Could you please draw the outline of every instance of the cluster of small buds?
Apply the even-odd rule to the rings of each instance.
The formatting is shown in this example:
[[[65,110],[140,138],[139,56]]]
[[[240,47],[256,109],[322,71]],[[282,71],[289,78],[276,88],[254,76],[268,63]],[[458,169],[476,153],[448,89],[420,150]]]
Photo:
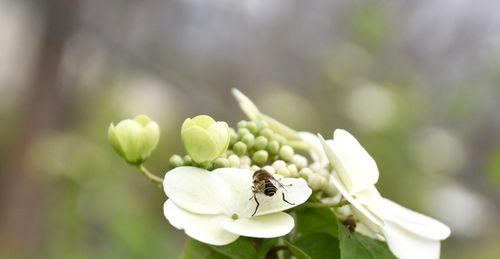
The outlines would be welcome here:
[[[270,129],[265,121],[239,121],[236,128],[237,129],[229,128],[230,134],[230,141],[227,151],[209,164],[204,166],[208,169],[212,169],[230,167],[234,168],[249,169],[255,171],[262,169],[283,178],[302,178],[306,180],[310,188],[316,191],[321,191],[328,196],[333,196],[336,192],[335,188],[329,184],[330,172],[328,168],[317,162],[310,163],[307,157],[296,153],[294,148],[287,144],[286,138]],[[194,165],[192,159],[188,156],[173,155],[169,161],[171,167]]]

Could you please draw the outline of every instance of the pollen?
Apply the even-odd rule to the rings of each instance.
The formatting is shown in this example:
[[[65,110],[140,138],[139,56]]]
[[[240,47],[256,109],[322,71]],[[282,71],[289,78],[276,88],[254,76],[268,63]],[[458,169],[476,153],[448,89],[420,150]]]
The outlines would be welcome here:
[[[240,217],[235,213],[233,213],[231,217],[233,220],[236,220]]]

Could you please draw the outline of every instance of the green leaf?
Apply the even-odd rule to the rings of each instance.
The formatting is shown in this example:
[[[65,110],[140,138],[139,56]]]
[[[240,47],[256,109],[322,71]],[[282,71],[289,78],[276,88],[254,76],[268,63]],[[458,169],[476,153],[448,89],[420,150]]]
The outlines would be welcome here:
[[[258,257],[257,252],[251,242],[249,238],[241,237],[234,242],[230,244],[223,246],[211,246],[213,250],[217,251],[219,253],[227,256],[234,259],[253,259]]]
[[[181,259],[226,259],[231,258],[219,253],[216,251],[210,246],[190,238],[188,238],[185,243],[185,244],[181,257]]]
[[[396,258],[390,251],[385,243],[362,235],[355,232],[351,234],[348,229],[342,225],[339,228],[339,234],[341,257],[343,259],[394,259]]]
[[[296,223],[297,231],[299,235],[305,235],[315,233],[326,233],[331,235],[335,237],[338,236],[338,229],[337,222],[336,218],[331,209],[327,208],[305,208],[298,210],[296,214],[297,218]]]
[[[298,247],[287,241],[285,241],[285,244],[293,255],[299,259],[310,259],[312,258],[303,251],[303,250]]]
[[[279,238],[271,238],[269,239],[261,239],[261,242],[259,246],[258,253],[258,258],[265,258],[271,248],[277,244],[279,240]]]
[[[308,257],[301,257],[294,253],[294,250],[290,249],[294,255],[300,258],[323,259],[339,259],[340,257],[339,240],[331,235],[326,233],[314,233],[312,234],[304,235],[298,238],[293,244],[296,248],[301,249],[299,250]]]

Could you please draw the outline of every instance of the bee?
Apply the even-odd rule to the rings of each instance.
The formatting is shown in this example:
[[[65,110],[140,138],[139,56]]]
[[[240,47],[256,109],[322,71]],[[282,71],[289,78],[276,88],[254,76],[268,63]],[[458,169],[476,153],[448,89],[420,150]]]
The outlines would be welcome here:
[[[350,233],[353,233],[355,230],[356,226],[356,222],[353,216],[351,215],[349,215],[346,219],[342,221],[342,224],[348,229]]]
[[[253,177],[253,183],[252,187],[253,196],[248,200],[254,199],[257,205],[253,214],[251,215],[253,216],[255,215],[260,205],[256,195],[258,193],[262,193],[267,196],[270,197],[274,196],[278,190],[278,188],[283,189],[281,190],[286,191],[285,186],[273,177],[270,173],[266,171],[261,169],[254,172]],[[283,201],[291,205],[296,205],[286,200],[284,191],[282,193],[282,197]],[[291,186],[290,184],[286,186]]]

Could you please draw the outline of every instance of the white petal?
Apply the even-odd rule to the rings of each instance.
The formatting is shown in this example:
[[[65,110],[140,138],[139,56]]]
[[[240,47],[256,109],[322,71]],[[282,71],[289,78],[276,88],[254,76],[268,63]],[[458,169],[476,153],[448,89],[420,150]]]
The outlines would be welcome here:
[[[262,238],[271,238],[276,237],[283,236],[287,234],[292,230],[294,226],[294,222],[293,218],[289,215],[282,212],[275,213],[261,216],[257,216],[249,218],[243,218],[231,221],[224,221],[221,226],[226,230],[233,233],[244,236]]]
[[[233,94],[239,104],[240,107],[245,114],[252,120],[257,120],[258,116],[260,113],[257,107],[256,106],[250,99],[237,89],[233,88],[232,91]]]
[[[178,167],[169,171],[164,178],[163,184],[166,195],[180,207],[191,212],[201,214],[218,214],[227,212],[223,206],[222,206],[218,197],[231,194],[227,191],[227,187],[221,179],[208,171],[194,167]]]
[[[361,222],[357,222],[356,225],[355,231],[361,234],[371,238],[373,239],[377,239],[381,241],[385,241],[385,238],[381,235],[383,234],[374,231],[365,224]]]
[[[374,224],[378,226],[382,226],[383,224],[382,220],[376,215],[367,210],[364,206],[349,193],[347,191],[343,185],[341,183],[336,174],[332,174],[331,179],[332,177],[332,181],[335,186],[346,200],[350,203],[351,207],[354,210],[352,211],[357,210],[360,214],[356,215],[362,222],[368,225],[372,225]]]
[[[303,140],[313,147],[313,149],[309,152],[311,157],[314,162],[318,162],[322,164],[327,164],[328,162],[328,158],[327,158],[322,146],[321,142],[318,137],[318,136],[309,132],[298,132],[298,133],[302,140]]]
[[[403,207],[383,197],[375,207],[378,214],[382,216],[386,222],[390,221],[413,233],[429,239],[438,240],[446,239],[450,235],[450,231],[449,227],[434,219]]]
[[[244,217],[249,216],[247,212],[253,207],[253,201],[249,201],[253,195],[251,187],[252,185],[252,181],[253,171],[244,169],[232,168],[220,168],[211,172],[211,174],[220,179],[220,186],[216,186],[216,192],[223,193],[223,188],[225,190],[223,195],[217,195],[218,202],[219,202],[229,216],[236,214],[240,217]],[[222,186],[226,186],[226,189]]]
[[[276,192],[271,198],[261,193],[256,194],[257,199],[260,204],[255,215],[257,216],[261,215],[265,215],[286,210],[299,205],[307,201],[311,194],[312,194],[312,190],[308,187],[307,183],[304,179],[300,178],[285,178],[279,181],[284,187],[284,191],[282,188],[278,188],[278,192]],[[243,215],[247,215],[248,216],[252,215],[255,210],[257,204],[253,199],[249,202],[247,198],[247,201],[251,204]],[[284,201],[283,200],[283,193],[285,198],[290,204]]]
[[[382,197],[378,191],[375,186],[372,186],[356,194],[356,198],[361,204],[369,206],[370,205],[379,202]]]
[[[440,255],[440,241],[436,240],[428,239],[414,234],[409,232],[402,228],[398,225],[391,222],[387,222],[382,229],[383,232],[388,245],[393,254],[402,259],[438,259]]]
[[[328,158],[348,191],[352,194],[358,193],[375,184],[378,180],[379,174],[377,166],[374,160],[355,138],[345,130],[337,129],[334,133],[334,139],[326,142],[321,138],[324,150]]]
[[[213,245],[225,245],[233,242],[240,236],[222,229],[222,223],[232,220],[224,215],[202,215],[189,212],[181,208],[169,199],[164,203],[164,214],[168,221],[175,227],[184,231],[188,236],[201,242]]]

